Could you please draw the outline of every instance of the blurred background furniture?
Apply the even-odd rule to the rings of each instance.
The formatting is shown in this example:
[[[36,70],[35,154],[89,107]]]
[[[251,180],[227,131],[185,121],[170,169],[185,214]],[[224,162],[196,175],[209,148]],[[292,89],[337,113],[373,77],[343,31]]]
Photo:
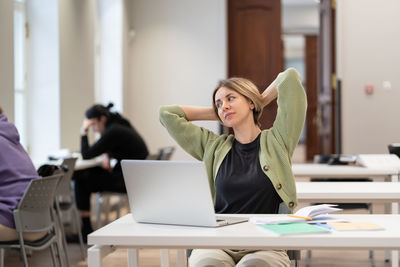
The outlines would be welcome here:
[[[55,198],[56,209],[58,218],[60,222],[61,229],[65,238],[66,234],[65,226],[72,224],[73,233],[77,233],[79,241],[82,259],[85,259],[86,256],[83,239],[81,231],[81,224],[80,215],[77,208],[74,195],[73,184],[71,181],[74,172],[75,164],[78,158],[65,158],[61,164],[59,169],[54,173],[62,173],[63,175],[57,188]]]
[[[322,164],[337,165],[348,165],[348,163],[340,161],[340,155],[314,155],[314,163]],[[331,204],[336,204],[338,208],[345,210],[358,209],[365,209],[368,214],[372,214],[372,203],[328,203]],[[349,178],[310,178],[310,182],[373,182],[373,180],[369,178]],[[374,261],[374,255],[372,249],[369,252],[369,257],[371,260],[373,266],[375,266]],[[309,266],[309,260],[311,257],[311,250],[307,250],[307,266]],[[322,203],[311,203],[311,205],[324,204]]]

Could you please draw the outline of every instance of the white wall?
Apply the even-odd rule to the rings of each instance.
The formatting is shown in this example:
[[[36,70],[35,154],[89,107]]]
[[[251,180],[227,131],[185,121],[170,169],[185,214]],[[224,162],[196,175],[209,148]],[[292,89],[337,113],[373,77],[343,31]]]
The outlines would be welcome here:
[[[60,145],[60,119],[59,100],[60,102],[59,85],[59,38],[58,1],[36,0],[29,0],[27,7],[27,14],[30,27],[29,48],[28,78],[29,94],[30,112],[28,112],[29,132],[29,144],[35,144],[30,147],[31,156],[35,158],[41,158],[47,156],[49,152],[59,149]]]
[[[94,4],[94,0],[71,0],[67,1],[59,0],[60,58],[60,118],[61,122],[60,127],[61,148],[70,148],[71,152],[80,150],[80,141],[79,132],[84,116],[85,110],[94,103]]]
[[[123,29],[124,0],[98,0],[99,31],[101,47],[99,51],[101,58],[99,74],[100,87],[98,93],[96,96],[96,102],[106,105],[110,102],[113,102],[114,106],[113,110],[120,112],[124,109],[122,105],[123,91],[123,39],[122,35]]]
[[[14,55],[13,43],[13,0],[0,0],[0,34],[1,38],[0,45],[0,106],[2,107],[4,114],[8,117],[9,121],[14,121],[14,60],[13,53]]]
[[[226,0],[189,1],[183,0],[134,0],[131,6],[129,26],[136,33],[129,43],[129,84],[130,90],[124,94],[126,106],[125,112],[139,132],[142,134],[150,149],[154,153],[159,147],[174,144],[179,149],[172,158],[181,160],[192,159],[181,149],[174,142],[158,121],[158,109],[160,105],[173,104],[201,105],[206,106],[211,106],[212,92],[218,80],[225,78],[227,74],[226,21]],[[219,123],[214,122],[201,124],[217,132]]]
[[[400,1],[394,0],[377,1],[373,0],[338,0],[337,5],[337,17],[338,25],[337,29],[338,43],[338,77],[342,79],[343,103],[342,107],[343,115],[343,152],[351,154],[364,153],[388,153],[387,144],[394,142],[400,142],[400,110],[399,106],[400,94],[400,18],[398,14],[400,10]],[[364,87],[369,84],[375,87],[375,93],[371,95],[364,94]],[[382,85],[383,81],[391,81],[392,90],[385,90]]]

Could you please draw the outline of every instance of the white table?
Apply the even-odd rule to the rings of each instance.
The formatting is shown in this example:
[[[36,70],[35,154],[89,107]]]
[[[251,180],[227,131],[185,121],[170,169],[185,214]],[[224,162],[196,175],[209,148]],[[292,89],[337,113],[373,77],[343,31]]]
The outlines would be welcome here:
[[[337,203],[365,203],[363,202],[372,203],[396,203],[400,202],[400,183],[378,182],[329,182],[331,183],[323,182],[296,182],[297,196],[299,202],[323,202],[328,203],[332,202]],[[392,210],[392,213],[397,214],[398,210]]]
[[[386,230],[378,231],[362,231],[340,232],[334,231],[330,233],[318,234],[278,236],[262,230],[249,222],[217,228],[208,228],[135,223],[130,213],[90,234],[88,238],[88,244],[93,246],[88,249],[88,267],[101,266],[102,259],[109,253],[120,248],[128,248],[128,266],[138,266],[137,248],[170,248],[174,249],[193,248],[270,249],[363,249],[367,250],[400,249],[400,215],[371,215],[367,214],[357,215],[342,214],[333,216],[337,218],[344,219],[354,222],[370,222],[383,226]],[[398,255],[392,255],[392,266],[398,267]]]
[[[369,168],[357,166],[338,165],[318,164],[292,164],[292,170],[295,177],[302,177],[317,178],[321,177],[328,178],[362,178],[369,177],[371,178],[384,177],[386,181],[397,182],[399,181],[399,171],[395,168],[384,168],[380,169],[376,168]]]

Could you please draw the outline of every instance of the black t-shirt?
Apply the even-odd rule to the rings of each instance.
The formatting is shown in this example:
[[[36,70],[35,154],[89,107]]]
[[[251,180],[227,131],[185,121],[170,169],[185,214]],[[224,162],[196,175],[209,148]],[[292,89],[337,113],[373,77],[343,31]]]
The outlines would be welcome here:
[[[81,151],[83,159],[90,159],[100,155],[106,153],[112,158],[116,158],[117,163],[112,172],[122,172],[120,162],[123,159],[145,159],[148,155],[148,149],[142,137],[137,133],[135,129],[127,126],[116,123],[113,123],[107,127],[97,142],[91,146],[89,146],[87,136],[82,136],[81,141]]]
[[[246,144],[241,144],[235,139],[230,150],[221,164],[216,177],[216,198],[215,209],[216,213],[247,213],[258,214],[262,213],[273,214],[278,213],[279,205],[282,201],[280,197],[277,193],[268,177],[262,170],[259,160],[260,139],[261,133],[253,142]]]

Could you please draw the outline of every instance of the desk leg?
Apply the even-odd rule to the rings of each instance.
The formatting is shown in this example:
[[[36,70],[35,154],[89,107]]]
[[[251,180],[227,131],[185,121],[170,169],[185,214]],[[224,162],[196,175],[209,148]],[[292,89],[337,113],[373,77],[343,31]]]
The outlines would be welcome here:
[[[186,262],[187,263],[186,253],[184,249],[179,249],[177,250],[176,259],[176,267],[185,267],[187,266]]]
[[[393,250],[392,253],[392,267],[399,267],[399,251],[397,250]]]
[[[385,207],[385,214],[398,214],[399,212],[399,203],[392,203],[391,206],[391,210],[390,208],[390,204],[385,204],[384,209]],[[392,266],[398,266],[398,259],[399,261],[398,255],[398,251],[392,251],[392,256],[393,258],[395,254],[397,258],[396,259],[392,258]],[[385,251],[384,254],[384,258],[385,262],[388,262],[390,259],[390,255],[389,251]],[[391,182],[399,182],[399,175],[391,175]]]
[[[138,267],[139,265],[139,250],[137,249],[129,248],[127,249],[128,263],[128,267]]]
[[[110,253],[112,253],[116,249],[110,246],[94,245],[88,249],[88,267],[101,267],[102,265],[102,259]]]

